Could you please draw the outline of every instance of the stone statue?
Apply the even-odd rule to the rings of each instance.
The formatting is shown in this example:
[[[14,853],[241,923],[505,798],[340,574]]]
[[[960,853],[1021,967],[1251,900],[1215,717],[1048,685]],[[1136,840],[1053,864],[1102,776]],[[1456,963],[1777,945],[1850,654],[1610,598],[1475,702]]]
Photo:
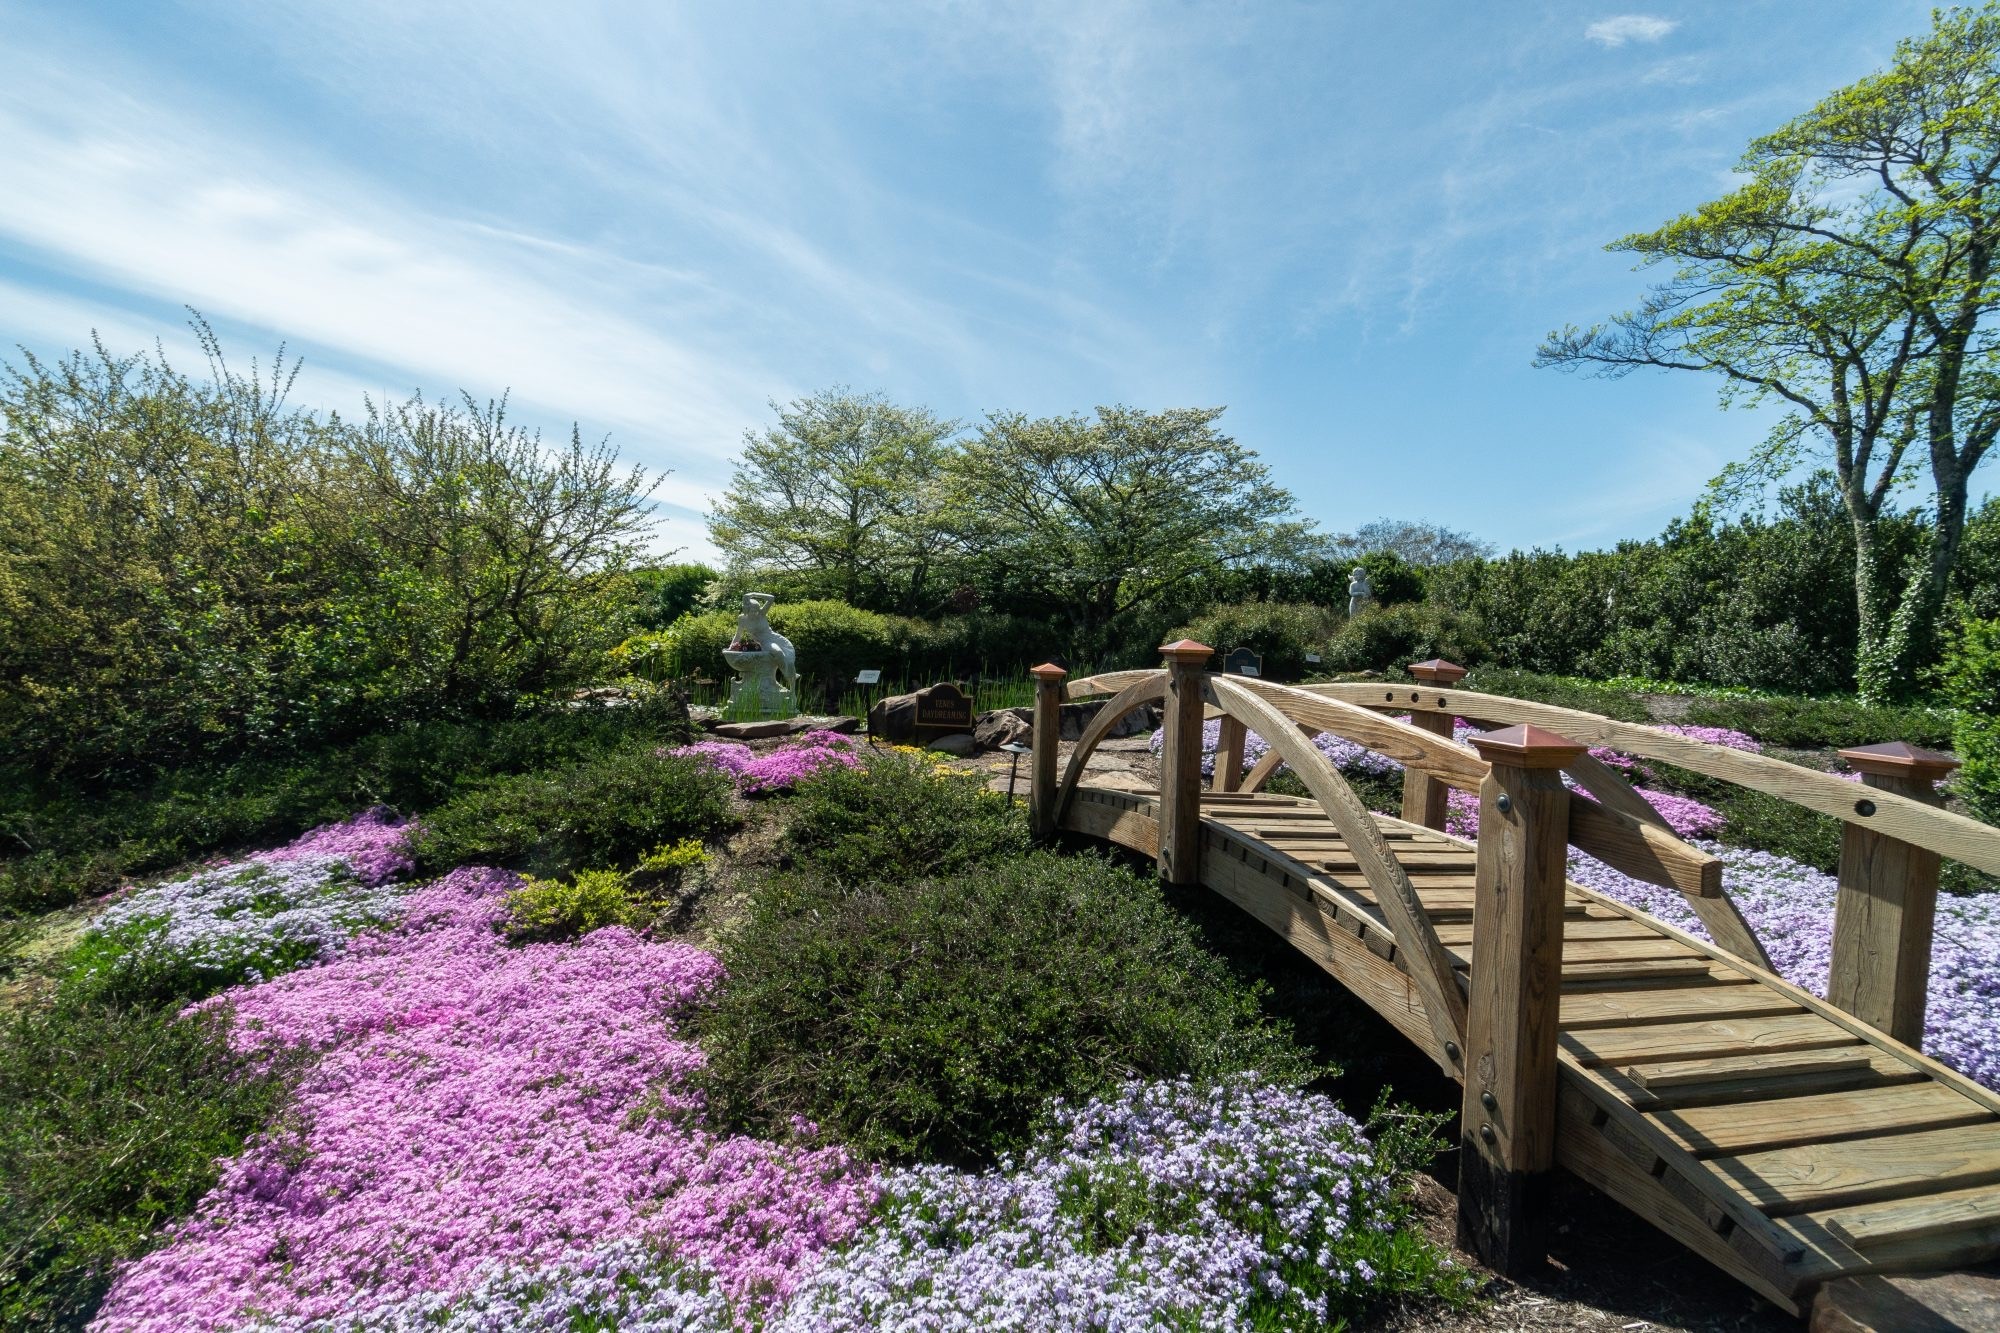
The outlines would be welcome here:
[[[731,686],[729,705],[732,711],[742,708],[764,715],[789,712],[797,682],[795,648],[789,640],[771,628],[767,615],[776,598],[771,594],[745,593],[734,638],[722,654],[726,662],[740,679]]]
[[[1370,604],[1373,598],[1373,590],[1364,568],[1358,566],[1351,570],[1351,581],[1349,587],[1348,615],[1352,617]]]

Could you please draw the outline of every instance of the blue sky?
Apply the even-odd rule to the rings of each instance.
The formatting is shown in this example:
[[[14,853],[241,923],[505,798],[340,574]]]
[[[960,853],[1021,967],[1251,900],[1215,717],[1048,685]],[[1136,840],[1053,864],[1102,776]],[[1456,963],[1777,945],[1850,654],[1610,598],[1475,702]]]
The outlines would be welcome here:
[[[1897,38],[1927,27],[1929,4],[1888,0],[1658,5],[1410,3],[1102,4],[458,4],[0,3],[0,344],[58,353],[99,331],[114,349],[187,348],[183,305],[204,311],[243,361],[285,341],[308,362],[296,401],[350,411],[365,394],[512,393],[517,417],[562,433],[572,420],[668,478],[662,489],[665,542],[705,553],[700,514],[765,405],[843,383],[973,421],[986,411],[1227,404],[1225,422],[1332,531],[1382,516],[1434,518],[1506,545],[1588,547],[1655,533],[1765,429],[1754,413],[1718,411],[1710,381],[1663,374],[1604,382],[1530,368],[1540,336],[1629,306],[1646,280],[1601,246],[1719,193],[1746,141],[1886,61]]]

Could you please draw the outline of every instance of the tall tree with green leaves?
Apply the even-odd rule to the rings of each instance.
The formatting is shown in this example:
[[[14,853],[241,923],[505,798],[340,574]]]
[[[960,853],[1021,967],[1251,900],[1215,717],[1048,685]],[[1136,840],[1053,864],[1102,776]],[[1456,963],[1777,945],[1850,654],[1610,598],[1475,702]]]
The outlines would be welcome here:
[[[1111,628],[1120,618],[1155,606],[1176,588],[1244,562],[1284,563],[1304,558],[1318,545],[1310,524],[1297,518],[1292,495],[1271,482],[1267,466],[1214,425],[1224,409],[1177,409],[1154,413],[1116,405],[1097,409],[1096,415],[1032,419],[1018,413],[994,413],[952,464],[968,515],[977,516],[967,541],[987,567],[985,586],[1009,585],[1040,600],[1046,611],[1071,627],[1077,652],[1093,656],[1109,649]]]
[[[957,425],[923,408],[901,408],[880,396],[833,388],[782,407],[773,403],[778,425],[747,436],[730,485],[708,520],[711,539],[733,568],[783,571],[800,577],[811,592],[873,609],[919,615],[933,610],[954,544],[953,525],[944,517],[950,496],[941,483]]]
[[[1723,493],[1772,480],[1816,455],[1830,460],[1855,539],[1859,687],[1871,699],[1906,695],[1935,653],[1937,623],[1965,527],[1969,481],[2000,433],[2000,358],[1992,320],[2000,295],[1993,268],[2000,239],[2000,3],[1939,12],[1929,33],[1900,43],[1891,66],[1827,97],[1809,112],[1751,144],[1738,169],[1748,179],[1727,194],[1651,232],[1627,236],[1609,247],[1673,271],[1637,308],[1601,325],[1553,332],[1538,352],[1537,365],[1592,368],[1613,378],[1643,367],[1706,371],[1723,377],[1723,403],[1779,403],[1787,413],[1753,455],[1717,479]],[[1935,494],[1926,550],[1900,569],[1884,553],[1877,528],[1900,487],[1926,471]]]

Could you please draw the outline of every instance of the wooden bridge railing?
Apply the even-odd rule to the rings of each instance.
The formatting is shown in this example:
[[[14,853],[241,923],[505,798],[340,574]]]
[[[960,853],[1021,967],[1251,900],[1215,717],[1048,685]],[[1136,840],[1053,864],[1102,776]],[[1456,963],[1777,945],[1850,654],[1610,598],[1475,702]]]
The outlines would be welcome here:
[[[1190,885],[1202,877],[1201,770],[1205,718],[1220,718],[1213,790],[1254,793],[1281,763],[1291,767],[1337,830],[1373,892],[1450,1073],[1464,1082],[1461,1238],[1490,1262],[1510,1271],[1540,1256],[1538,1196],[1554,1159],[1556,1062],[1567,851],[1573,845],[1635,878],[1680,890],[1719,946],[1769,973],[1770,959],[1722,886],[1720,859],[1683,841],[1622,776],[1587,753],[1596,744],[1758,790],[1844,821],[1830,1002],[1912,1047],[1919,1046],[1941,856],[2000,875],[2000,831],[1942,810],[1934,787],[1957,761],[1901,744],[1841,751],[1863,777],[1860,785],[1765,757],[1587,713],[1453,688],[1466,672],[1447,661],[1414,664],[1415,687],[1360,683],[1294,687],[1207,671],[1211,648],[1184,640],[1164,647],[1165,669],[1124,671],[1069,681],[1060,667],[1037,667],[1032,808],[1035,827],[1044,838],[1060,830],[1092,752],[1125,715],[1156,700],[1164,707],[1158,810],[1158,858],[1164,879]],[[1471,969],[1461,982],[1374,816],[1310,739],[1328,731],[1403,763],[1402,820],[1442,833],[1450,788],[1477,792],[1479,800]],[[1063,700],[1112,694],[1084,731],[1058,781],[1056,749]],[[1452,742],[1453,721],[1460,716],[1492,730],[1471,737],[1472,752]],[[1269,753],[1245,774],[1244,748],[1251,729],[1266,740]],[[1574,800],[1564,774],[1594,799]]]

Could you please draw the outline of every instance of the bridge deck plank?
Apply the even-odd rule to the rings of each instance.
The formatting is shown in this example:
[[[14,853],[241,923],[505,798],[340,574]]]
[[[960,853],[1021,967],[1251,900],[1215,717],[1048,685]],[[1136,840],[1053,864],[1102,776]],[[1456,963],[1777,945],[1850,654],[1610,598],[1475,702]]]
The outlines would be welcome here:
[[[1992,1122],[1994,1117],[1951,1090],[1931,1081],[1903,1085],[1818,1093],[1759,1102],[1681,1108],[1650,1113],[1657,1124],[1699,1156],[1734,1154],[1869,1136],[1883,1132],[1941,1128]]]

